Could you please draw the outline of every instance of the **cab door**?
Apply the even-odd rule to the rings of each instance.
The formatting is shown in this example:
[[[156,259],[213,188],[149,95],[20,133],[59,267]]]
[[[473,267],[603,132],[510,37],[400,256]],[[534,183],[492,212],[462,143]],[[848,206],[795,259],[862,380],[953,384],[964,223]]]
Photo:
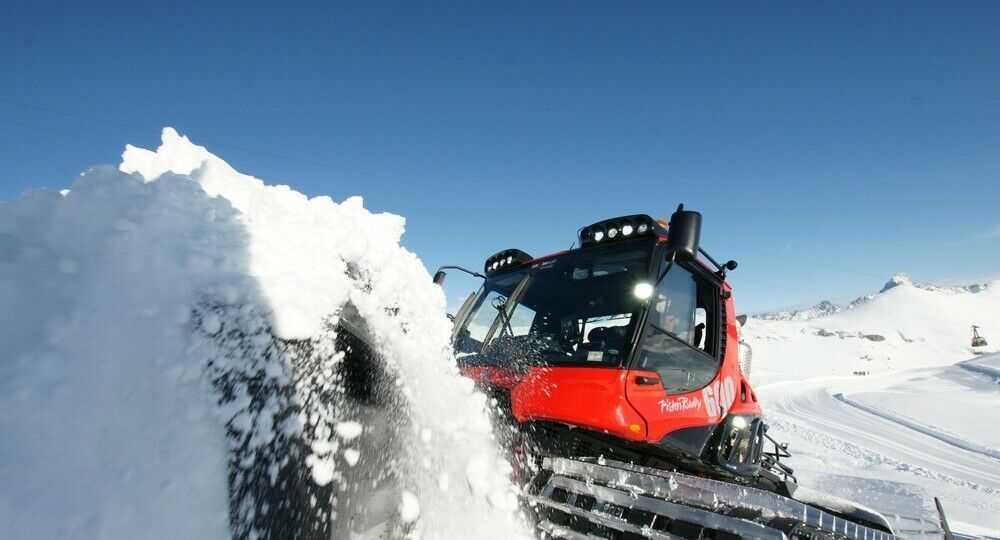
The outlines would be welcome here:
[[[626,395],[630,404],[646,421],[647,442],[659,443],[669,434],[688,430],[692,452],[699,450],[724,413],[722,403],[728,408],[733,399],[725,400],[736,392],[734,381],[719,377],[721,362],[720,349],[724,319],[718,278],[697,264],[674,264],[656,287],[649,301],[646,319],[626,380]]]

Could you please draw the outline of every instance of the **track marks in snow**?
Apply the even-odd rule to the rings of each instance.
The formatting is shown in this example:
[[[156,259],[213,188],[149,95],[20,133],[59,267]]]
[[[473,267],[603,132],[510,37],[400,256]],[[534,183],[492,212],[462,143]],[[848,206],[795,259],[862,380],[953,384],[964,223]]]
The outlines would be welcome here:
[[[917,432],[942,441],[963,450],[978,453],[988,457],[1000,460],[1000,451],[976,443],[949,433],[944,430],[918,422],[912,419],[861,402],[847,397],[842,393],[836,393],[833,397],[841,402],[889,421],[910,428]]]
[[[848,387],[879,381],[840,380],[810,381],[794,386],[775,386],[765,396],[765,405],[773,434],[780,440],[789,441],[793,456],[789,462],[807,485],[833,475],[868,478],[886,485],[902,482],[918,486],[930,501],[931,496],[940,496],[956,519],[992,527],[998,527],[996,516],[1000,514],[1000,470],[996,459],[977,453],[966,451],[899,424],[854,408],[834,398],[828,386],[841,383]],[[886,502],[875,489],[870,493],[856,493],[845,488],[839,495],[862,499],[871,496],[870,505],[886,514],[924,518],[930,515],[928,508]]]
[[[976,479],[984,478],[984,471],[991,482],[1000,485],[1000,470],[990,473],[990,469],[982,467],[987,460],[979,456],[970,456],[955,452],[950,445],[942,449],[942,443],[930,440],[924,435],[883,420],[845,406],[831,396],[824,390],[815,389],[807,394],[788,396],[776,408],[802,420],[814,430],[837,435],[845,439],[856,441],[863,447],[874,449],[881,455],[891,455],[902,456],[901,461],[921,462],[930,470],[946,471],[951,476],[976,484]],[[994,467],[996,463],[986,462]]]
[[[783,437],[791,434],[812,444],[796,448],[792,447],[793,456],[809,456],[821,462],[829,461],[830,455],[847,456],[854,459],[845,463],[857,473],[858,469],[873,472],[889,470],[911,474],[919,478],[934,480],[981,492],[987,496],[1000,496],[1000,490],[972,482],[958,479],[951,475],[895,458],[858,444],[852,443],[842,438],[828,435],[809,425],[799,423],[787,417],[778,419],[772,415],[770,422],[773,432],[778,432]],[[1000,507],[980,504],[975,501],[969,501],[972,505],[985,509],[1000,511]],[[812,446],[822,448],[822,452],[809,452]],[[831,465],[846,465],[842,458],[839,463],[831,463]]]
[[[1000,384],[1000,353],[973,359],[957,364],[957,366],[979,375],[984,375],[992,379],[995,383]]]

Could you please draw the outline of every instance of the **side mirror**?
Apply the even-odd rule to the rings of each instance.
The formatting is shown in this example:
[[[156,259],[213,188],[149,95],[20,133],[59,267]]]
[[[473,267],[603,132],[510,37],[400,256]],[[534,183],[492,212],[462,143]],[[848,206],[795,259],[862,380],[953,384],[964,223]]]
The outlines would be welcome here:
[[[737,315],[736,320],[737,322],[741,327],[745,325],[747,318],[747,314]]]
[[[671,217],[667,234],[667,258],[685,261],[695,260],[699,251],[700,233],[702,218],[701,213],[694,211],[685,211],[682,203]]]
[[[485,280],[486,276],[477,272],[472,271],[460,266],[447,265],[439,267],[433,277],[433,283],[434,283],[440,286],[445,281],[446,275],[445,269],[454,269],[459,270],[475,277],[481,278]]]

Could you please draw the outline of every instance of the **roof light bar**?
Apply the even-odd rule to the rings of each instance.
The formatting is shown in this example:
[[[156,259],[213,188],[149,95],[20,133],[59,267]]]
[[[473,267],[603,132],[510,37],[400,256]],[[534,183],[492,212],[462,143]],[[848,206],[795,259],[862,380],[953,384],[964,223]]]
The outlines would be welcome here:
[[[666,229],[649,216],[644,214],[624,216],[602,221],[588,226],[581,229],[579,234],[581,246],[590,246],[611,241],[617,241],[652,235],[666,235]]]
[[[487,276],[491,276],[514,268],[532,259],[530,255],[520,250],[512,248],[500,251],[489,257],[484,264],[484,271]]]

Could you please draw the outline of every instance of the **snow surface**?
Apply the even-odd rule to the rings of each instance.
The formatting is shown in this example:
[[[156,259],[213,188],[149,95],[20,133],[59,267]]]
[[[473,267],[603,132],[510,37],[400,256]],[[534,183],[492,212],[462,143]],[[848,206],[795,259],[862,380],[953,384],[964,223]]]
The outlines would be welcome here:
[[[963,367],[971,371],[978,372],[997,379],[997,382],[1000,383],[1000,355],[991,355],[980,358],[974,358],[963,363]]]
[[[258,179],[240,173],[202,147],[196,145],[167,127],[163,132],[163,145],[155,152],[128,145],[120,169],[127,173],[136,173],[149,182],[168,172],[189,176],[211,197],[222,196],[238,211],[237,218],[247,232],[250,275],[258,280],[265,300],[271,309],[273,329],[283,338],[308,338],[320,332],[325,317],[337,312],[349,299],[351,288],[347,286],[347,264],[353,263],[377,273],[389,293],[409,290],[414,271],[424,271],[416,257],[398,246],[406,222],[402,217],[387,213],[373,214],[364,209],[362,197],[352,197],[339,204],[324,196],[310,198],[285,186],[271,186]],[[434,290],[421,286],[414,294],[430,295]]]
[[[401,498],[400,509],[399,508],[401,518],[404,522],[409,523],[413,522],[419,517],[420,509],[419,501],[415,495],[407,491],[404,491]]]
[[[344,472],[388,455],[401,487],[396,495],[413,534],[434,537],[510,538],[524,535],[507,469],[492,441],[484,396],[456,371],[444,298],[417,257],[399,245],[405,222],[399,215],[369,213],[358,196],[338,204],[328,197],[309,198],[284,186],[271,186],[238,171],[168,127],[156,152],[128,146],[119,170],[101,166],[86,172],[64,193],[36,191],[0,206],[0,413],[0,537],[211,538],[253,533],[268,513],[245,493],[235,494],[236,522],[229,522],[228,473],[236,469],[239,489],[275,482],[291,462],[273,451],[292,439],[306,444],[305,474],[319,486],[336,485],[344,498],[359,485],[347,485]],[[336,324],[347,305],[360,316],[403,401],[392,422],[366,426],[329,400],[344,393],[334,373],[344,354],[333,351]],[[403,443],[379,453],[360,452],[354,445],[392,431]],[[323,509],[319,518],[334,518],[336,509]],[[312,506],[326,507],[334,501],[312,499]],[[251,473],[265,464],[271,474]]]
[[[755,364],[753,376],[757,384],[780,380],[792,380],[822,376],[850,376],[856,371],[883,373],[907,368],[951,365],[984,351],[971,348],[972,324],[981,325],[980,333],[994,337],[986,351],[997,351],[996,343],[1000,342],[1000,281],[963,287],[941,287],[919,286],[903,276],[895,276],[880,293],[862,297],[837,310],[827,310],[827,314],[805,318],[793,314],[783,319],[772,314],[749,318],[740,335],[752,345]]]
[[[227,532],[226,447],[223,432],[210,413],[215,402],[200,376],[204,369],[186,355],[190,307],[201,291],[241,282],[243,235],[227,202],[209,198],[190,180],[169,174],[148,185],[106,166],[83,173],[67,195],[37,190],[0,207],[0,357],[0,538],[129,537],[140,531],[155,537],[219,537]]]
[[[826,302],[805,310],[779,312],[749,318],[740,335],[752,346],[754,363],[751,376],[771,427],[770,435],[788,443],[794,456],[788,461],[803,485],[865,504],[887,515],[906,537],[941,537],[932,497],[940,497],[953,528],[976,534],[1000,536],[1000,369],[1000,357],[995,346],[1000,340],[1000,281],[949,287],[923,285],[898,274],[882,290],[841,306]],[[971,348],[972,324],[978,324],[991,347]]]

